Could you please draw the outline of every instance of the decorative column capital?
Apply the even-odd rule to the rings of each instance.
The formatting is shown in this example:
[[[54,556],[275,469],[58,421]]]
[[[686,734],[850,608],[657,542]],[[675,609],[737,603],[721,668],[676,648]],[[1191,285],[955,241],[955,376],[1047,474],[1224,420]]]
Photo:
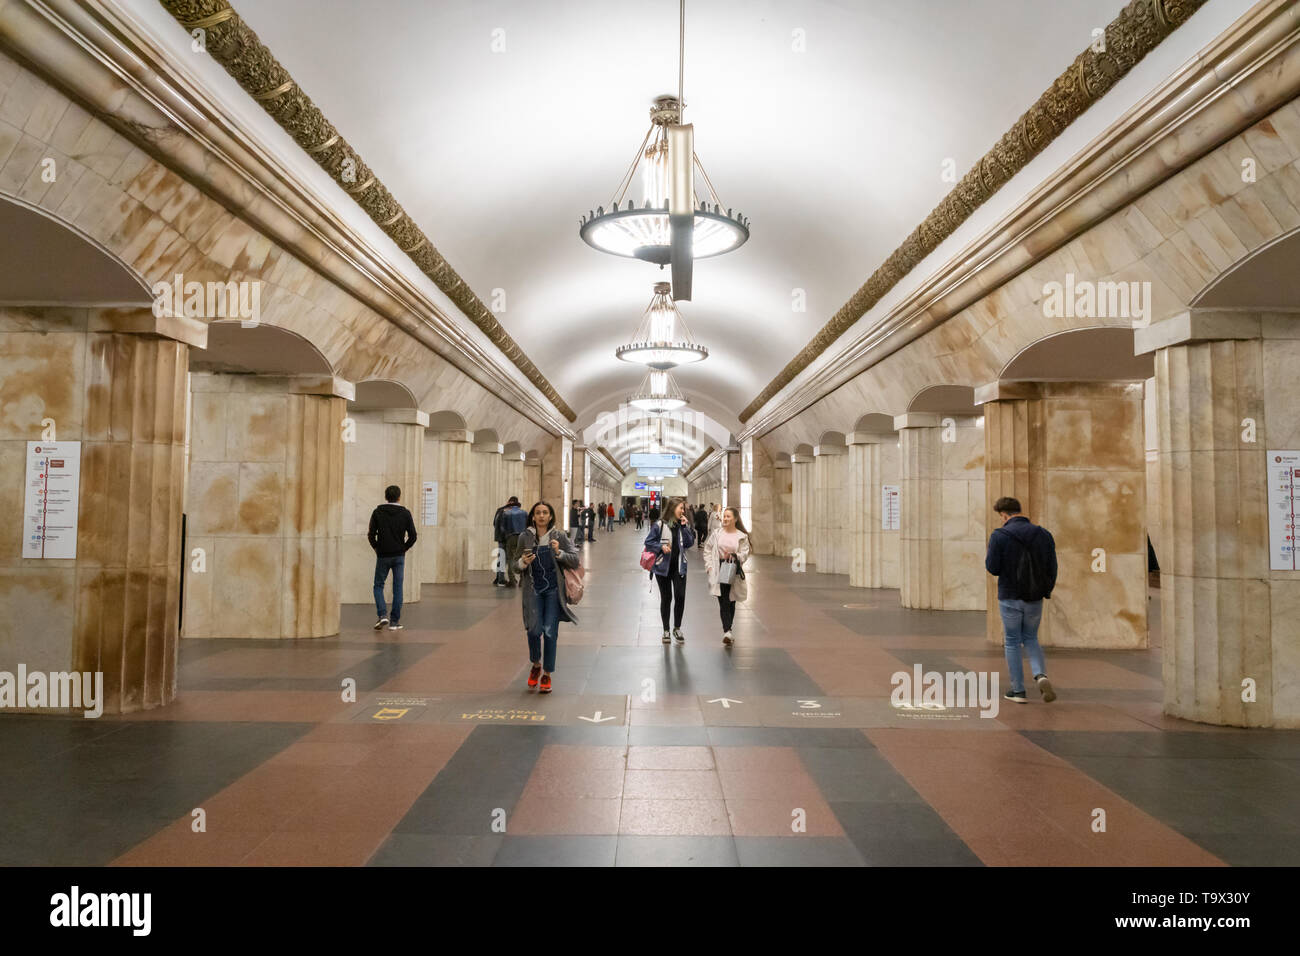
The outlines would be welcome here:
[[[504,446],[498,442],[474,442],[471,449],[473,452],[499,455],[503,454]]]
[[[1294,322],[1300,322],[1300,314],[1257,311],[1198,310],[1192,309],[1145,327],[1136,329],[1134,333],[1134,355],[1140,355],[1176,346],[1211,341],[1262,339],[1266,322],[1280,315]]]
[[[202,320],[181,315],[173,316],[156,316],[151,308],[122,308],[118,309],[91,309],[88,314],[87,331],[143,335],[170,339],[198,349],[207,349],[208,327]]]
[[[383,421],[388,424],[401,424],[412,425],[427,428],[430,420],[429,413],[413,408],[405,409],[385,409],[383,417]]]
[[[909,412],[894,417],[893,424],[896,431],[908,428],[940,427],[942,420],[942,416],[932,413]]]
[[[848,446],[859,445],[885,444],[899,441],[896,433],[851,432],[847,437]]]
[[[337,376],[329,375],[298,375],[290,377],[289,393],[343,398],[348,401],[355,401],[355,386],[350,382]]]
[[[1140,395],[1144,387],[1144,379],[1116,379],[1101,381],[994,381],[975,388],[974,404],[983,405],[1005,401],[1028,401],[1058,398],[1114,398],[1135,391]]]
[[[429,440],[469,444],[473,443],[473,432],[465,429],[448,429],[444,430],[426,430],[425,437]]]
[[[839,456],[847,454],[847,447],[842,445],[820,445],[814,446],[814,457]]]
[[[1006,381],[998,380],[978,386],[974,389],[973,403],[977,406],[1000,401],[1027,400],[1042,397],[1041,383],[1030,381]]]
[[[799,463],[808,464],[815,461],[815,457],[811,455],[797,454],[791,454],[791,464]]]

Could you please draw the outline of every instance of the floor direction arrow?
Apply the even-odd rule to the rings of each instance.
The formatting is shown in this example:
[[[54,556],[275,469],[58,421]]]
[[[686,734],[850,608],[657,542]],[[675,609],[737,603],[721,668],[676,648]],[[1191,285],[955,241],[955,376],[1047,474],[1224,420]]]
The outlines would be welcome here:
[[[731,704],[740,704],[744,702],[740,700],[730,699],[728,698],[722,698],[714,699],[706,701],[709,703],[721,703],[724,709],[729,709]]]
[[[597,710],[593,717],[579,716],[578,719],[595,723],[599,723],[616,719],[614,715],[608,716],[602,716],[602,711]]]

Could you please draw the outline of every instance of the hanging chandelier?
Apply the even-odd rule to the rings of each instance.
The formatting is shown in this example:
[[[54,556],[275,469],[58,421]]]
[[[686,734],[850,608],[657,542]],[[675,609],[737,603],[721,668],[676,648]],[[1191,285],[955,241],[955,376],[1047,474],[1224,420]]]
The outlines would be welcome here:
[[[636,393],[627,399],[629,405],[653,414],[659,414],[680,408],[689,403],[667,370],[652,370],[646,375]]]
[[[617,348],[615,354],[621,360],[644,364],[654,369],[663,370],[703,360],[708,357],[708,349],[696,343],[683,317],[672,299],[670,282],[657,282],[654,287],[654,295],[642,318],[631,342]]]
[[[661,266],[672,265],[672,284],[677,301],[689,301],[692,296],[693,261],[733,251],[749,239],[749,222],[741,214],[723,206],[693,147],[693,125],[682,123],[684,71],[685,0],[681,0],[678,96],[659,96],[650,110],[651,123],[627,173],[617,187],[609,207],[599,206],[580,220],[580,237],[594,248],[615,255],[640,259]],[[699,200],[694,186],[697,169],[710,199]],[[641,168],[641,198],[627,195]]]

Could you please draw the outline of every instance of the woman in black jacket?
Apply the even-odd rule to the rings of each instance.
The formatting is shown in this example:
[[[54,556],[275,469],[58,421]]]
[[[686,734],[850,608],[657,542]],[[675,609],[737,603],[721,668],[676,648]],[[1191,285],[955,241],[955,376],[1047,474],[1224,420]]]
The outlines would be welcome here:
[[[685,638],[681,630],[684,608],[687,565],[687,552],[695,543],[695,535],[684,514],[685,502],[681,497],[669,500],[662,522],[656,509],[651,509],[650,516],[652,524],[644,542],[644,550],[660,552],[651,573],[660,588],[663,631],[662,644],[670,643],[669,610],[673,610],[673,626],[671,634],[678,644],[684,644]]]

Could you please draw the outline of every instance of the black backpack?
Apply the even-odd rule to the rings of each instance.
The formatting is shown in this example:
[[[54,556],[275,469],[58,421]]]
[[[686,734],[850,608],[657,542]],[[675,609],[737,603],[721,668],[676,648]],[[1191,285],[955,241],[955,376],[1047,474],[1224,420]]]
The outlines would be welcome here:
[[[1033,535],[1023,538],[1007,532],[1020,546],[1020,550],[1015,569],[1015,580],[1019,599],[1025,601],[1038,601],[1044,599],[1047,594],[1049,577],[1046,569],[1042,565],[1030,544],[1041,529],[1035,528]]]

